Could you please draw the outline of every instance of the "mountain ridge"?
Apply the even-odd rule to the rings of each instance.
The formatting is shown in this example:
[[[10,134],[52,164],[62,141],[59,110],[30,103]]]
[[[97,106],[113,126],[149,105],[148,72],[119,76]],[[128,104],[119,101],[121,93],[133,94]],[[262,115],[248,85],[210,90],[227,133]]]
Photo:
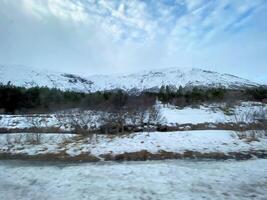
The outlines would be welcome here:
[[[5,84],[9,83],[16,86],[22,86],[28,88],[38,86],[46,86],[50,88],[57,88],[62,90],[66,90],[82,92],[91,92],[112,90],[121,89],[129,92],[132,91],[139,92],[149,90],[157,91],[162,85],[168,85],[178,89],[179,86],[186,87],[210,87],[214,88],[218,87],[222,87],[230,89],[259,86],[259,84],[230,74],[224,74],[207,70],[203,70],[199,68],[177,68],[173,67],[169,68],[153,70],[145,70],[140,72],[120,75],[98,75],[82,76],[69,73],[56,72],[43,69],[35,69],[30,67],[20,66],[0,65],[0,83]]]

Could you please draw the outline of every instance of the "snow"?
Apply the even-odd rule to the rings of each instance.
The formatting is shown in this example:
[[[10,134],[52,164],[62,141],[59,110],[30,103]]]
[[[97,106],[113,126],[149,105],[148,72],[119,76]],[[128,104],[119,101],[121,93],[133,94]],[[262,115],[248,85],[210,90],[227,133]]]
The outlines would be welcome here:
[[[75,75],[70,76],[63,73],[44,70],[21,66],[8,66],[0,65],[0,77],[1,83],[6,84],[10,82],[17,86],[33,87],[34,86],[46,86],[52,88],[54,87],[63,90],[67,90],[89,92],[118,89],[119,88],[128,91],[135,89],[138,91],[154,88],[159,88],[163,85],[169,85],[178,87],[181,86],[198,86],[219,87],[236,88],[246,86],[256,86],[258,84],[235,76],[208,71],[195,68],[190,69],[182,68],[173,68],[161,69],[149,71],[145,71],[133,74],[123,75],[92,75],[87,77]],[[19,74],[19,79],[17,76]]]
[[[261,110],[267,110],[267,104],[265,104],[254,102],[241,102],[240,104],[228,109],[230,109],[232,114],[231,115],[223,113],[223,108],[227,108],[225,104],[218,104],[202,105],[196,108],[188,107],[180,108],[170,105],[165,106],[160,103],[157,104],[157,108],[159,109],[163,119],[162,124],[166,124],[170,125],[175,124],[188,124],[211,123],[224,123],[231,122],[235,123],[240,122],[244,122],[246,123],[253,122],[253,119],[247,117],[247,113],[253,113],[257,112]],[[71,113],[62,114],[59,121],[58,117],[54,114],[23,115],[0,115],[0,128],[15,129],[21,129],[35,127],[43,128],[56,127],[60,128],[65,131],[71,131],[70,123],[68,118],[68,114],[75,114],[75,112]],[[101,112],[96,112],[86,111],[91,120],[84,120],[89,122],[88,127],[99,127],[101,124],[99,117],[104,114]]]
[[[166,68],[162,69],[147,71],[143,71],[138,73],[126,75],[108,76],[92,76],[88,77],[92,82],[96,83],[97,90],[103,90],[106,88],[113,89],[120,88],[126,90],[130,90],[134,88],[140,90],[138,91],[158,87],[159,88],[163,85],[169,85],[178,87],[181,86],[183,87],[188,86],[200,86],[221,87],[223,86],[228,88],[257,85],[258,84],[252,83],[252,82],[241,78],[226,74],[220,74],[215,72],[207,71],[196,68]]]
[[[22,154],[32,155],[50,153],[57,153],[60,149],[60,145],[65,143],[66,142],[70,142],[75,135],[73,134],[65,134],[43,133],[39,133],[41,134],[33,133],[15,133],[11,134],[0,134],[0,152],[7,152],[17,154],[23,153]],[[14,146],[11,149],[10,146]]]
[[[45,70],[41,70],[39,69],[22,66],[8,66],[0,65],[0,82],[4,84],[10,83],[17,86],[21,86],[29,88],[31,87],[40,86],[46,86],[50,88],[57,88],[63,90],[79,91],[84,92],[88,92],[88,87],[91,85],[80,81],[74,81],[76,82],[71,81],[74,79],[64,76],[64,73],[57,72]],[[18,75],[19,73],[19,77],[18,79]]]
[[[226,117],[223,112],[219,111],[221,110],[214,111],[208,107],[201,106],[198,108],[184,107],[186,108],[180,109],[171,106],[167,107],[163,107],[161,108],[161,112],[164,117],[169,124],[173,123],[184,124],[189,123],[193,124],[204,123],[209,123],[224,122]]]
[[[7,200],[12,200],[16,199],[25,200],[35,199],[42,200],[48,199],[53,200],[75,200],[73,199],[112,200],[125,199],[132,200],[153,199],[168,200],[209,199],[215,199],[248,200],[252,199],[259,200],[267,199],[266,187],[267,183],[267,160],[229,161],[180,161],[182,160],[170,161],[164,161],[130,162],[117,163],[111,162],[107,163],[89,164],[68,164],[7,161],[0,161],[0,199]]]
[[[115,155],[127,152],[138,152],[144,150],[146,150],[152,153],[156,153],[162,150],[170,152],[182,153],[186,151],[196,151],[204,153],[214,152],[218,152],[227,154],[229,152],[237,152],[253,150],[267,150],[267,138],[263,134],[259,139],[259,141],[246,142],[246,140],[240,140],[235,131],[211,130],[203,130],[205,131],[161,132],[142,132],[125,135],[110,136],[108,135],[93,135],[86,137],[75,136],[74,134],[39,134],[42,136],[40,143],[36,144],[31,143],[32,140],[27,140],[30,133],[28,135],[14,134],[0,134],[0,152],[9,152],[15,154],[20,153],[32,155],[39,154],[52,153],[64,151],[69,155],[74,156],[86,153],[96,156],[103,154],[111,154]]]
[[[43,128],[48,127],[56,127],[60,126],[59,123],[56,118],[53,114],[39,114],[37,115],[0,115],[0,128],[19,129],[21,129],[35,127]]]
[[[249,118],[252,114],[263,110],[267,111],[267,104],[265,104],[254,102],[241,102],[240,105],[236,105],[232,107],[227,107],[224,103],[218,104],[201,105],[195,108],[190,107],[180,108],[170,105],[165,106],[161,104],[158,105],[162,115],[165,119],[167,124],[184,124],[189,123],[193,124],[204,123],[220,123],[235,122],[233,123],[242,122],[248,123],[250,122],[254,122],[252,118]],[[226,114],[223,110],[228,108],[231,112],[230,114]]]
[[[86,145],[87,144],[78,146],[82,151],[86,151],[87,148],[90,148],[90,152],[94,155],[98,155],[111,153],[115,155],[120,154],[126,152],[136,152],[146,150],[152,153],[156,153],[161,150],[172,152],[182,153],[188,150],[190,151],[207,152],[224,152],[222,153],[245,151],[251,149],[267,149],[267,140],[262,138],[261,142],[253,142],[249,144],[243,141],[238,138],[235,132],[231,131],[186,131],[184,132],[166,132],[136,133],[131,135],[127,137],[119,137],[111,138],[104,137],[98,138],[98,142],[90,146]],[[72,143],[66,148],[73,149]]]

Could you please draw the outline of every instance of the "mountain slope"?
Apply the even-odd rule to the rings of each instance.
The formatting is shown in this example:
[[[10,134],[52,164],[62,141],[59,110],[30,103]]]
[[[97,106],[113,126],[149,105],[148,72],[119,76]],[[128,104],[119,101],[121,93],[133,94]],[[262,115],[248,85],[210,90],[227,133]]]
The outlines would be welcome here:
[[[99,90],[103,90],[107,88],[112,89],[120,88],[126,90],[131,90],[135,88],[139,91],[153,88],[157,89],[164,85],[168,85],[173,86],[177,88],[180,86],[185,87],[202,86],[209,87],[220,87],[233,88],[246,87],[257,86],[257,84],[245,79],[240,78],[232,75],[216,73],[217,72],[208,71],[195,68],[190,69],[172,68],[157,70],[146,71],[142,72],[128,75],[120,76],[92,76],[88,78],[93,82],[96,89]]]
[[[76,76],[71,74],[67,74],[56,72],[46,70],[42,70],[21,66],[6,66],[0,65],[0,82],[3,84],[11,83],[13,85],[19,86],[23,86],[28,88],[36,86],[46,86],[50,88],[57,88],[62,90],[81,91],[85,92],[90,91],[92,83],[88,80],[79,76]]]
[[[150,89],[158,90],[163,85],[169,85],[178,88],[179,86],[186,87],[202,86],[207,87],[224,87],[234,89],[242,87],[248,87],[257,86],[258,84],[252,82],[232,75],[203,70],[195,68],[190,69],[176,68],[172,68],[157,70],[145,71],[127,75],[96,75],[85,77],[75,75],[36,69],[20,66],[6,66],[0,65],[0,83],[5,84],[10,83],[17,86],[31,87],[38,86],[46,86],[51,88],[54,87],[63,90],[67,90],[87,92],[103,91],[106,90],[122,89],[126,91],[135,91],[139,92],[145,90],[152,90]]]

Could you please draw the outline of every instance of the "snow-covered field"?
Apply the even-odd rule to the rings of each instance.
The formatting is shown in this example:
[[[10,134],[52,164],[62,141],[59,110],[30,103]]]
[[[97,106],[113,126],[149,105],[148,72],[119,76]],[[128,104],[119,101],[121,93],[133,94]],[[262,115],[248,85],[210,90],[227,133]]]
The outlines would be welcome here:
[[[104,135],[99,135],[95,134],[90,137],[82,137],[72,134],[39,134],[39,143],[34,142],[36,135],[31,133],[0,134],[0,152],[4,153],[32,155],[65,152],[71,156],[77,156],[83,154],[93,155],[97,157],[103,154],[115,155],[132,152],[137,152],[145,150],[151,153],[156,153],[160,151],[165,151],[169,152],[182,153],[186,151],[195,151],[203,153],[217,152],[222,153],[249,151],[253,151],[262,150],[267,151],[267,138],[265,134],[259,135],[257,140],[248,142],[246,139],[240,139],[235,131],[204,130],[200,131],[186,131],[182,132],[178,131],[174,132],[142,132],[125,135],[118,135],[114,136]]]
[[[262,160],[237,161],[183,161],[179,160],[173,161],[155,161],[114,163],[114,162],[91,164],[80,164],[38,163],[10,161],[0,161],[0,199],[5,200],[12,200],[16,199],[23,200],[84,200],[125,200],[182,200],[197,199],[240,200],[262,200],[267,199],[267,193],[266,189],[267,181],[267,160]]]
[[[267,116],[267,104],[263,104],[255,102],[243,102],[238,105],[232,107],[228,107],[224,104],[219,104],[203,105],[199,107],[195,108],[190,107],[180,108],[171,105],[163,106],[160,102],[157,106],[158,110],[159,109],[163,119],[161,123],[170,125],[181,124],[188,124],[211,123],[226,123],[231,122],[235,123],[242,122],[248,123],[249,122],[253,122],[253,118],[249,118],[253,113],[258,112],[265,111]],[[0,128],[15,129],[21,129],[35,127],[43,128],[50,127],[55,127],[67,131],[71,131],[69,119],[67,115],[64,118],[64,114],[60,119],[54,114],[46,115],[0,115]],[[91,127],[98,127],[100,124],[99,116],[103,114],[102,112],[92,112],[88,111],[88,115],[90,118],[88,126]]]
[[[241,122],[246,123],[254,122],[255,118],[249,118],[247,113],[251,113],[262,112],[266,114],[267,105],[253,102],[244,102],[230,108],[222,104],[217,104],[203,105],[197,108],[186,107],[182,109],[170,105],[164,106],[158,102],[157,106],[162,114],[163,121],[160,123],[175,127],[183,128],[182,131],[172,130],[172,132],[140,132],[122,135],[104,135],[90,134],[90,136],[84,137],[75,134],[71,134],[72,130],[68,117],[64,112],[59,119],[54,114],[46,115],[4,115],[0,116],[0,128],[12,129],[24,132],[24,128],[28,128],[35,127],[40,128],[53,127],[57,128],[55,132],[51,128],[51,134],[47,133],[24,133],[0,134],[0,153],[14,154],[19,155],[33,155],[58,154],[63,153],[72,157],[83,155],[91,155],[103,159],[102,155],[110,155],[115,156],[120,154],[146,151],[153,154],[164,151],[182,154],[187,151],[193,151],[203,153],[221,153],[225,154],[233,152],[242,152],[267,151],[267,138],[266,131],[258,132],[257,139],[247,140],[249,138],[241,139],[235,131],[223,130],[201,130],[189,131],[186,124],[212,123],[208,126],[218,123],[226,123],[230,122],[237,123]],[[87,114],[92,111],[86,111],[85,117],[90,117],[88,127],[100,127],[99,112],[91,112],[94,114]],[[69,134],[63,134],[55,133],[59,128]],[[249,135],[251,133],[245,132]]]
[[[235,132],[231,131],[187,131],[183,132],[155,132],[147,133],[145,132],[132,134],[128,136],[111,138],[104,136],[93,139],[91,145],[88,139],[80,141],[78,146],[77,143],[70,143],[66,146],[68,154],[73,155],[81,154],[83,152],[90,152],[94,155],[108,154],[109,153],[116,155],[117,154],[121,154],[125,152],[136,152],[146,150],[152,153],[156,153],[161,150],[172,152],[182,153],[186,151],[211,152],[234,152],[247,151],[251,149],[258,150],[267,150],[267,138],[261,138],[259,142],[254,142],[248,143],[238,138]]]
[[[184,124],[189,123],[193,124],[204,123],[218,123],[235,122],[233,123],[242,122],[252,122],[253,119],[249,118],[251,114],[259,112],[266,111],[267,116],[267,104],[264,104],[256,102],[241,102],[240,105],[236,105],[229,108],[226,104],[218,104],[202,105],[197,108],[187,107],[180,109],[176,107],[171,105],[167,106],[160,105],[160,110],[163,116],[168,124],[175,123]]]

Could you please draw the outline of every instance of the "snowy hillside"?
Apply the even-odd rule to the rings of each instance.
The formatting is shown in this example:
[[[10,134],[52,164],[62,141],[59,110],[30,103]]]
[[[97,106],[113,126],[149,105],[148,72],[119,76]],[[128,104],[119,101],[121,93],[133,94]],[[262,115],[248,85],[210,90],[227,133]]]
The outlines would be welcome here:
[[[6,66],[0,65],[0,82],[4,84],[10,83],[17,86],[23,86],[28,88],[36,86],[46,86],[52,88],[58,88],[62,90],[83,91],[89,91],[90,89],[91,82],[78,76],[67,74],[56,72],[46,70],[42,70],[21,66]]]
[[[6,66],[0,65],[0,82],[4,84],[10,83],[17,86],[23,86],[27,87],[40,86],[54,87],[63,90],[67,90],[89,92],[102,91],[107,90],[122,89],[128,91],[158,90],[163,85],[169,85],[178,88],[179,86],[188,87],[196,86],[217,87],[235,88],[256,86],[257,84],[247,80],[232,75],[203,70],[195,68],[190,69],[180,68],[172,68],[157,70],[147,71],[126,75],[95,75],[84,77],[76,75],[37,69],[20,66]]]

